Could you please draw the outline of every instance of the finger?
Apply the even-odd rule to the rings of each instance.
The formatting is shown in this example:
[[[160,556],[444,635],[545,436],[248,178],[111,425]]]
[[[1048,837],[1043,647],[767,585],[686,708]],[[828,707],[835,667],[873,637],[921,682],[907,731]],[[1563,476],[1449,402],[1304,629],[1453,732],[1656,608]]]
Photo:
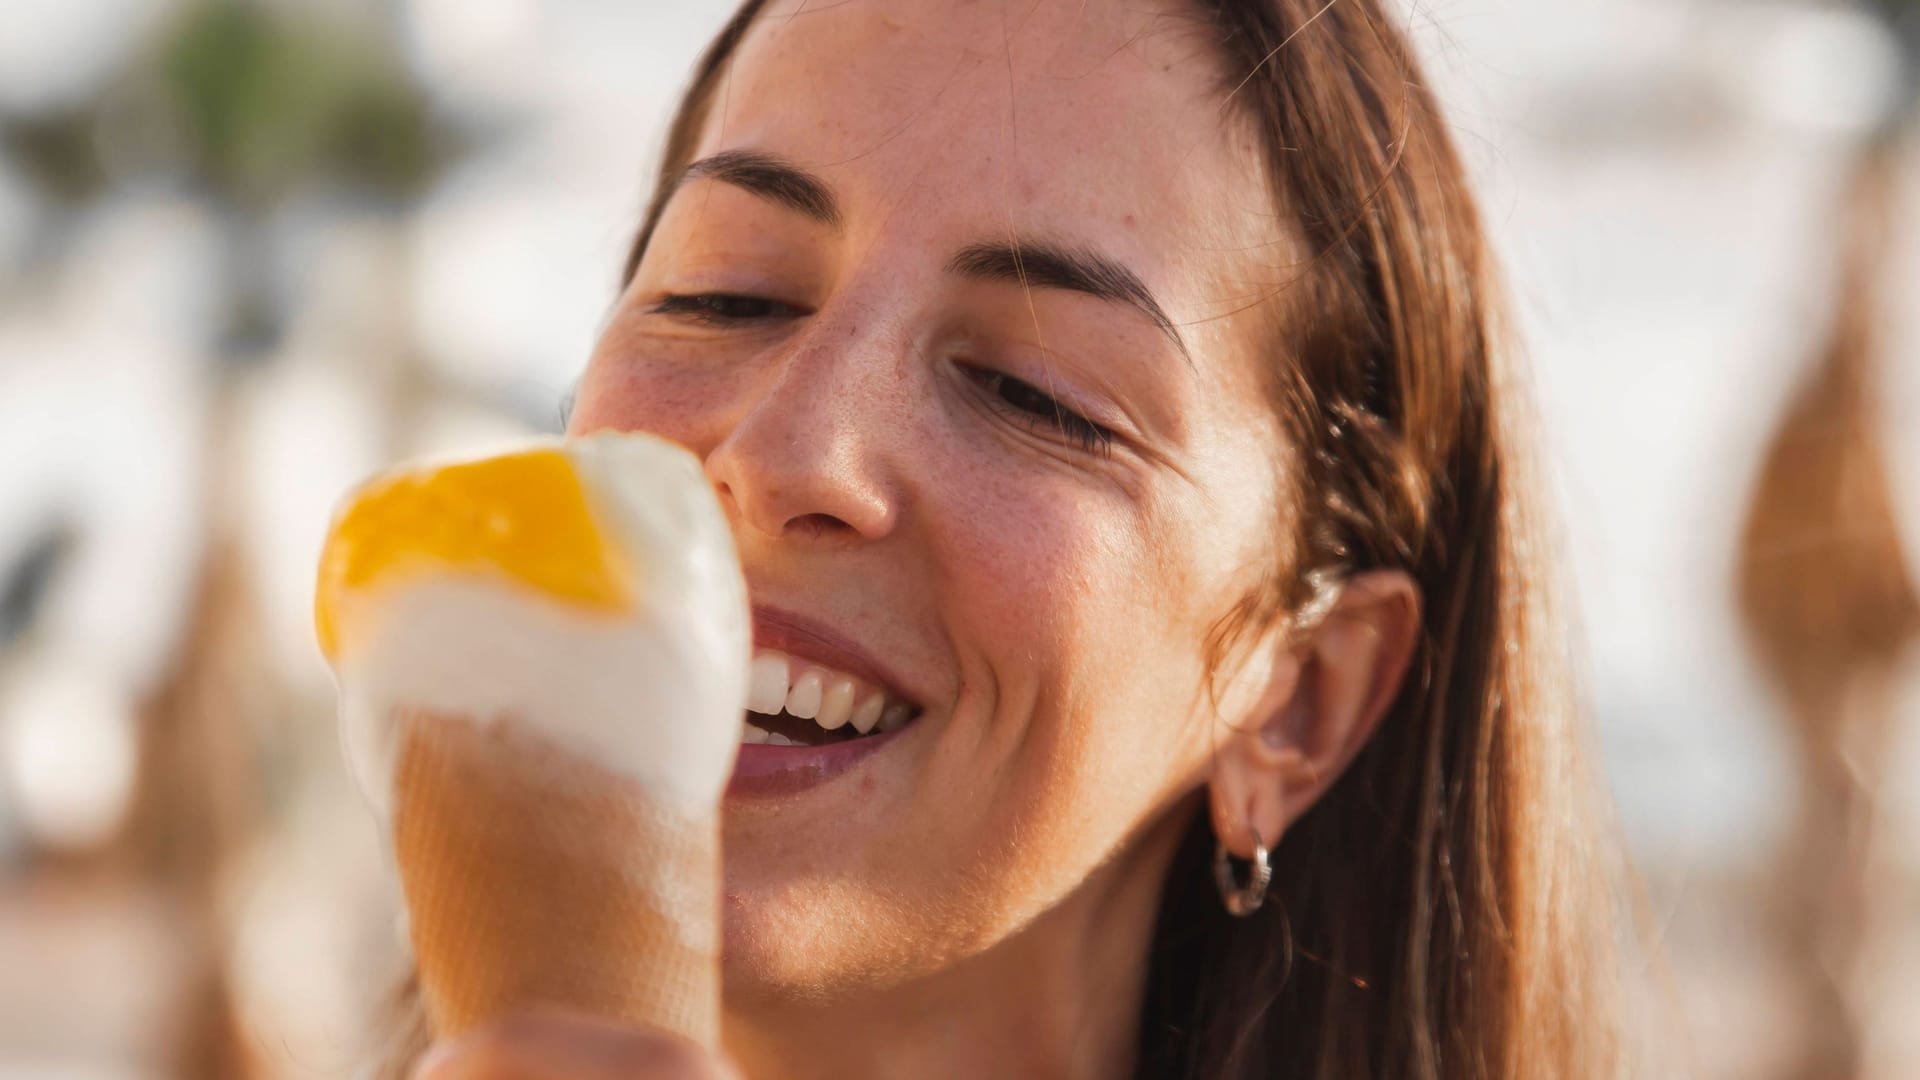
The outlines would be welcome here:
[[[433,1047],[416,1068],[413,1080],[739,1080],[738,1073],[713,1053],[683,1037],[658,1030],[625,1027],[590,1018],[544,1011],[518,1014],[489,1023]]]

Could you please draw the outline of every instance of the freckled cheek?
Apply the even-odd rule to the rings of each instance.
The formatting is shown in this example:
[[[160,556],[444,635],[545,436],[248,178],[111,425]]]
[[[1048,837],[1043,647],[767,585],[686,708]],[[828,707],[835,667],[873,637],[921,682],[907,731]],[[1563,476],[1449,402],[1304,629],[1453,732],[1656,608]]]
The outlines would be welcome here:
[[[1058,705],[1064,696],[1084,694],[1100,674],[1089,670],[1136,601],[1141,564],[1126,521],[1111,495],[1071,483],[1024,482],[1001,473],[993,482],[968,489],[949,484],[945,526],[935,527],[948,553],[947,594],[954,614],[995,670],[995,679],[1009,695],[1039,695],[1038,706]]]
[[[660,352],[640,349],[613,350],[603,345],[590,362],[577,387],[569,430],[577,434],[600,429],[637,430],[660,435],[704,453],[720,436],[718,428],[734,387],[714,369],[677,362]]]
[[[971,718],[984,726],[981,741],[963,765],[972,777],[992,776],[992,797],[981,801],[979,813],[989,836],[1023,836],[1019,851],[1043,864],[1036,874],[1080,867],[1080,856],[1110,850],[1118,834],[1191,782],[1195,747],[1182,710],[1197,676],[1168,612],[1160,560],[1152,559],[1136,509],[1109,494],[1041,486],[1032,496],[974,503],[951,553],[964,569],[951,581],[946,600],[965,614],[965,638],[990,667],[999,696],[992,715]]]

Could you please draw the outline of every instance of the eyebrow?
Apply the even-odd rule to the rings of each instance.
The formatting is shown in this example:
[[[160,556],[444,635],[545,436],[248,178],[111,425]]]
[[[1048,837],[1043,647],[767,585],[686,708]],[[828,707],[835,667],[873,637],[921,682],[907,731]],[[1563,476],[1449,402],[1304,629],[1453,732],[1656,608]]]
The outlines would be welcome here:
[[[975,280],[1001,282],[1069,291],[1131,306],[1155,324],[1191,363],[1191,353],[1172,321],[1141,279],[1123,264],[1091,250],[1041,239],[1032,238],[973,243],[962,249],[947,263],[947,272]],[[827,183],[784,157],[758,150],[742,149],[719,152],[690,164],[675,182],[675,188],[691,179],[716,179],[780,204],[822,224],[837,228],[843,222],[837,199]]]
[[[1028,287],[1061,289],[1131,306],[1152,321],[1187,356],[1189,352],[1176,327],[1139,277],[1121,263],[1097,253],[1043,240],[1031,239],[1013,242],[985,242],[967,245],[948,262],[947,272],[977,280],[1009,282]]]
[[[776,155],[754,150],[730,150],[714,154],[691,164],[682,173],[675,186],[692,179],[705,178],[721,181],[784,205],[822,224],[837,227],[842,221],[837,201],[829,187],[821,180],[789,161]]]

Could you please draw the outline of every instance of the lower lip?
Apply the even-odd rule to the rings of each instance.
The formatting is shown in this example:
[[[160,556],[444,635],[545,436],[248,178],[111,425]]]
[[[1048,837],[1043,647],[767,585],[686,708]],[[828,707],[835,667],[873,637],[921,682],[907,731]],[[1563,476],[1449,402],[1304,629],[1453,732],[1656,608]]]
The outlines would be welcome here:
[[[755,798],[796,794],[824,784],[854,767],[891,743],[904,731],[905,727],[889,732],[818,746],[781,746],[762,744],[743,744],[739,747],[735,766],[726,794],[728,798]]]

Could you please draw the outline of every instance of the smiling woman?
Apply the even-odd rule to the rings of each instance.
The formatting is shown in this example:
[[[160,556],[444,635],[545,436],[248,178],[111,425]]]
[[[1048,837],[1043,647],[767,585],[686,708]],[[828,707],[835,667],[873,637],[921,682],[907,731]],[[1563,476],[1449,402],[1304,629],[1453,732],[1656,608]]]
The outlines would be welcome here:
[[[1589,1078],[1612,1073],[1611,901],[1579,737],[1563,699],[1526,503],[1485,243],[1445,127],[1401,36],[1375,0],[808,4],[748,2],[702,59],[676,122],[616,307],[580,385],[572,430],[646,429],[694,450],[728,513],[754,605],[756,650],[747,734],[725,808],[725,1051],[753,1079],[884,1076]],[[721,1065],[656,1037],[552,1017],[517,1021],[436,1054],[430,1076],[717,1076]]]

